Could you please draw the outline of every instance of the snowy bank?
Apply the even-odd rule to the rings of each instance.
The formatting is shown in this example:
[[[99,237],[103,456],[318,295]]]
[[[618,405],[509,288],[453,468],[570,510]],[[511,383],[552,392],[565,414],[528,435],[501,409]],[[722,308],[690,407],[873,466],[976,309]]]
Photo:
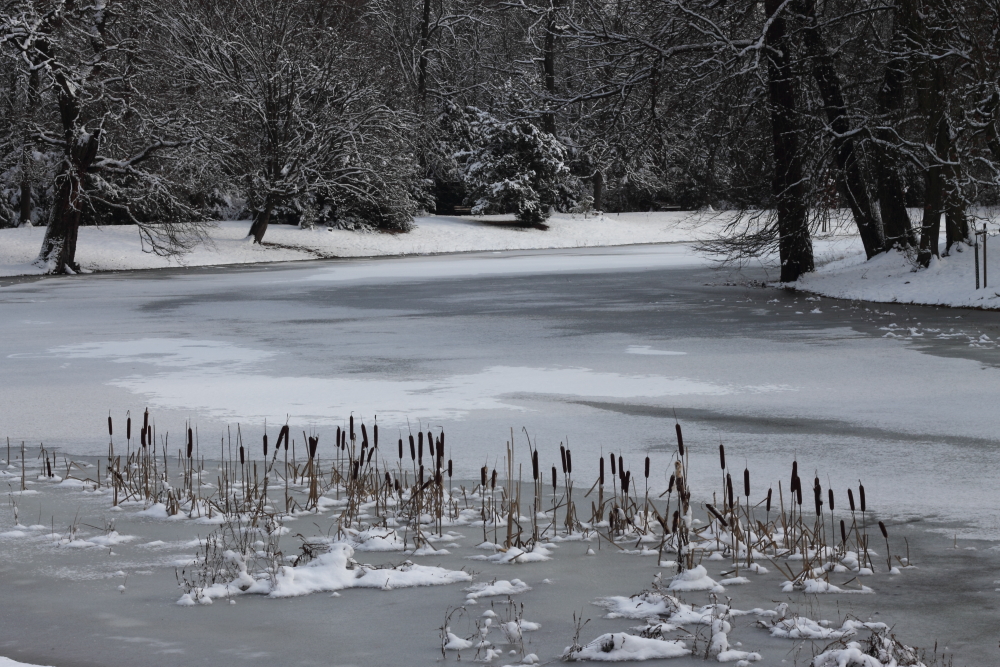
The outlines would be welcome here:
[[[210,240],[182,257],[170,259],[143,252],[136,226],[81,227],[76,259],[84,270],[104,271],[260,263],[328,258],[416,255],[459,252],[570,248],[657,243],[690,242],[717,233],[724,221],[722,216],[683,212],[659,212],[592,215],[555,214],[547,222],[549,230],[524,229],[502,224],[506,216],[461,217],[431,216],[416,218],[414,230],[404,234],[368,233],[320,228],[309,230],[286,225],[269,226],[263,246],[247,242],[248,221],[223,222],[209,232]],[[43,271],[32,264],[38,254],[45,231],[44,227],[0,229],[0,276],[37,275]]]
[[[975,265],[975,254],[970,246],[957,246],[948,257],[932,258],[929,268],[918,269],[913,258],[902,252],[894,251],[880,255],[867,262],[863,252],[856,252],[819,267],[814,273],[807,274],[794,284],[797,289],[827,297],[885,303],[895,303],[1000,309],[1000,238],[991,235],[989,242],[987,275],[990,287],[976,290]],[[982,271],[982,257],[980,253],[980,271]]]

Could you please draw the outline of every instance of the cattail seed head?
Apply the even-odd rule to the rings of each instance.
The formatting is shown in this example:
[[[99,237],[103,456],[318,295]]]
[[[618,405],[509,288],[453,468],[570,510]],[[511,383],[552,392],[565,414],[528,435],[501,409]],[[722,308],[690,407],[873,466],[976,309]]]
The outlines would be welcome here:
[[[532,453],[532,476],[533,480],[537,482],[539,479],[539,470],[538,451],[534,450]]]
[[[617,475],[616,464],[616,460],[614,455],[613,454],[608,458],[610,458],[610,462],[611,474],[613,475]]]
[[[108,420],[108,424],[109,436],[113,436],[113,431],[112,418],[109,413]]]
[[[128,417],[126,423],[126,435],[127,439],[131,440],[131,419],[132,418]]]
[[[566,452],[565,448],[561,443],[560,448],[560,456],[562,473],[566,474],[567,471]]]
[[[557,471],[555,466],[552,466],[551,470],[552,476],[552,484],[553,492],[555,492],[557,488]]]
[[[644,476],[647,480],[649,478],[650,470],[650,459],[647,455],[645,458],[644,472]]]
[[[193,446],[193,436],[192,429],[188,427],[187,448],[187,458],[192,458]]]
[[[623,457],[619,455],[618,460],[618,466],[619,476],[623,478],[625,473],[625,469],[623,459]]]
[[[675,429],[678,445],[678,449],[680,457],[684,458],[684,447],[681,427],[679,423],[675,423]]]
[[[572,463],[571,450],[567,449],[566,452],[566,469],[568,474],[572,475]]]
[[[491,489],[495,490],[496,486],[497,477],[497,473],[496,469],[493,469],[490,482],[491,486]]]
[[[859,493],[860,507],[862,512],[866,512],[866,503],[864,486],[859,483]]]
[[[373,427],[373,435],[374,447],[377,448],[378,446],[379,438],[378,431],[378,427],[377,422]]]
[[[744,473],[744,493],[745,497],[749,499],[750,495],[750,474],[748,468],[745,468]]]
[[[353,415],[350,415],[349,420],[350,438],[352,441],[355,440],[354,419]]]
[[[401,436],[398,441],[398,458],[401,460],[403,457],[403,442]]]
[[[849,505],[851,512],[855,512],[855,503],[853,491],[850,487],[847,491]]]
[[[828,490],[828,500],[831,513],[835,508],[834,498],[834,494],[831,487]]]
[[[668,489],[667,493],[669,494],[672,493],[673,489],[674,489],[675,483],[676,478],[674,474],[671,474],[668,484]]]
[[[416,460],[416,452],[414,439],[412,433],[409,436],[409,445],[411,457],[411,461]]]
[[[241,466],[245,464],[245,460],[244,447],[240,444],[239,451],[239,457]]]
[[[266,432],[263,436],[263,454],[265,459],[268,453],[268,440]]]
[[[766,512],[769,513],[771,508],[772,496],[773,489],[769,487],[766,502]]]
[[[626,471],[625,477],[622,481],[622,485],[623,493],[627,495],[628,493],[630,482],[630,471]]]
[[[710,512],[720,523],[722,527],[728,527],[728,523],[724,517],[720,514],[712,504],[707,504],[706,507]]]
[[[486,466],[481,467],[481,487],[485,488],[487,481],[487,475],[488,471]]]
[[[884,538],[887,539],[888,537],[887,530],[884,523],[880,520],[878,523],[881,532]]]
[[[144,411],[143,422],[143,430],[145,431],[148,427],[148,423],[149,415],[148,408]]]
[[[797,503],[800,507],[802,504],[802,491],[801,484],[797,484],[795,492],[796,492],[796,497]]]
[[[729,507],[732,508],[735,506],[735,502],[732,482],[731,475],[727,473],[726,476],[726,488],[728,500]]]
[[[368,438],[366,426],[363,422],[361,425],[362,438],[363,444],[367,444],[368,442]]]
[[[846,544],[847,540],[845,521],[842,519],[840,522],[840,530],[842,541],[842,543]]]
[[[599,483],[602,487],[604,485],[605,473],[605,462],[602,455],[599,461]]]
[[[678,526],[679,520],[679,511],[675,510],[673,514],[671,528],[671,534],[676,534]]]
[[[453,473],[452,459],[448,459],[447,467],[448,477],[451,478]]]
[[[818,516],[822,515],[821,514],[822,503],[821,490],[819,486],[814,487],[814,498],[816,514]]]
[[[726,469],[725,452],[724,445],[720,443],[719,447],[720,461],[721,469],[724,470]]]
[[[308,439],[309,453],[309,459],[314,459],[318,444],[318,437],[311,437]]]

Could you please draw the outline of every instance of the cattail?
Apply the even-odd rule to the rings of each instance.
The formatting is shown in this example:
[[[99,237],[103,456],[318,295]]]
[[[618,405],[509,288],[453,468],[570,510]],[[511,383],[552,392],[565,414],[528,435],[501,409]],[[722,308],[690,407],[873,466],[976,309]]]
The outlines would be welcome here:
[[[599,461],[599,483],[602,487],[604,485],[605,467],[605,462],[602,456]]]
[[[644,476],[647,480],[649,478],[650,470],[650,459],[647,455],[647,457],[645,457]]]
[[[373,438],[374,446],[377,450],[379,438],[378,433],[378,427],[377,422],[373,427]]]
[[[126,423],[126,436],[129,441],[131,438],[131,419],[132,418],[128,417]]]
[[[266,459],[268,452],[268,440],[266,432],[263,436],[263,454],[265,458]]]
[[[373,447],[368,450],[368,455],[366,460],[366,464],[370,464],[374,453],[376,451]],[[317,441],[318,443],[318,439],[317,437]]]
[[[724,445],[720,443],[719,447],[720,461],[721,469],[724,470],[726,469],[725,452]]]
[[[187,450],[187,457],[188,459],[192,458],[193,448],[193,436],[192,429],[188,427]]]
[[[368,438],[366,426],[362,422],[361,426],[362,438],[363,445],[367,445],[368,443]]]
[[[409,445],[411,457],[411,461],[416,460],[416,452],[414,439],[411,433],[409,436]]]
[[[571,450],[567,449],[566,451],[566,455],[567,473],[571,475],[572,473],[572,463]]]
[[[341,433],[341,441],[340,439],[341,450],[346,450],[347,432],[346,434],[346,431]]]
[[[797,470],[797,460],[793,460],[792,473],[792,478],[794,479],[798,477]]]
[[[555,466],[552,466],[551,472],[552,474],[552,483],[553,493],[555,493],[557,486],[557,471]]]
[[[434,440],[433,435],[429,430],[427,433],[427,439],[428,451],[430,455],[434,456]]]
[[[144,411],[143,422],[143,431],[145,431],[148,427],[148,423],[149,415],[148,408]]]
[[[490,481],[491,485],[491,489],[495,490],[496,486],[497,477],[497,473],[496,469],[493,469],[491,479]]]
[[[674,474],[671,474],[668,484],[668,489],[667,493],[670,494],[673,490],[675,483],[675,479],[676,479]]]
[[[678,443],[678,448],[680,457],[684,458],[684,447],[681,427],[679,423],[675,423],[675,430]]]
[[[486,485],[487,479],[487,467],[483,466],[481,469],[481,486],[484,490]]]
[[[724,517],[720,514],[712,504],[707,504],[706,507],[710,512],[720,523],[724,527],[728,527],[728,524]]]
[[[630,471],[626,471],[625,477],[622,482],[623,493],[627,495],[629,487],[630,481]]]
[[[357,481],[359,470],[359,461],[355,460],[352,465],[352,479]]]
[[[141,431],[140,435],[141,445],[144,449],[146,446],[146,438],[147,432],[145,428]]]
[[[289,442],[288,427],[287,424],[284,428],[284,451],[288,452],[289,446]]]
[[[814,487],[814,498],[816,514],[817,516],[821,515],[822,502],[821,489],[819,485]]]
[[[678,526],[679,520],[679,511],[675,510],[673,514],[672,520],[671,531],[672,534],[676,534]]]
[[[452,478],[453,468],[452,463],[452,459],[448,459],[447,467],[447,471],[449,479]]]
[[[729,507],[733,508],[735,505],[733,487],[732,482],[731,475],[727,473],[726,476],[726,488],[728,499]]]
[[[532,478],[536,483],[539,479],[539,468],[538,453],[536,449],[532,453]]]
[[[840,522],[840,530],[842,539],[842,543],[846,544],[847,540],[845,521],[842,519]]]
[[[618,460],[618,469],[620,478],[624,478],[625,472],[623,457],[619,455]]]
[[[865,492],[863,484],[859,484],[859,493],[860,507],[862,512],[866,512],[866,507]]]
[[[564,475],[567,471],[566,452],[565,447],[561,444],[560,446],[561,468]]]
[[[401,460],[403,457],[403,442],[401,436],[398,441],[398,458]]]
[[[315,457],[316,450],[318,445],[318,437],[310,437],[308,441],[309,447],[309,458],[312,459]]]
[[[767,495],[766,504],[766,512],[769,513],[771,508],[772,497],[772,493],[773,489],[769,488]]]
[[[418,436],[417,440],[418,444],[418,463],[422,463],[423,451],[423,433],[418,431]]]
[[[886,541],[888,537],[887,530],[883,522],[880,520],[878,523],[881,532]]]
[[[349,420],[350,438],[353,442],[355,439],[354,418],[351,414]]]
[[[800,507],[802,504],[802,492],[801,483],[797,483],[795,491],[797,503]]]
[[[616,466],[616,462],[615,457],[613,454],[609,456],[610,460],[610,464],[611,472],[612,475],[617,475]]]
[[[746,498],[749,499],[750,495],[750,474],[748,468],[745,468],[744,473],[744,493]]]
[[[112,436],[113,434],[112,418],[110,414],[109,415],[108,420],[108,424],[109,436]]]
[[[401,490],[400,484],[398,479],[398,478],[394,479],[394,489],[398,494]]]
[[[855,512],[855,503],[853,491],[850,487],[847,491],[849,505],[851,512]]]
[[[336,446],[340,448],[341,438],[341,429],[338,425],[336,432]]]
[[[390,486],[391,484],[391,477],[388,471],[386,471],[385,474],[385,482],[386,486]]]
[[[241,466],[245,464],[244,446],[240,445],[239,450],[239,454],[240,462]]]
[[[419,465],[419,477],[418,484],[423,487],[424,477],[424,467],[423,465]]]
[[[440,469],[435,472],[434,480],[436,484],[440,486],[442,483],[442,475]]]
[[[828,500],[831,513],[835,509],[834,498],[834,494],[831,487],[828,491]]]

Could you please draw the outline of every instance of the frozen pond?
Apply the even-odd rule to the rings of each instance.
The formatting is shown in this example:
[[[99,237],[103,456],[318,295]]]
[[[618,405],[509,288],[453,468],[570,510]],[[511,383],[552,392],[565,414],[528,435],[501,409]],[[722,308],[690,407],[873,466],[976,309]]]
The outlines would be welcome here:
[[[78,456],[106,452],[106,418],[149,407],[160,430],[179,443],[186,420],[195,425],[204,448],[238,422],[250,442],[258,442],[266,418],[272,439],[287,416],[293,432],[315,428],[322,449],[351,412],[379,425],[391,439],[409,424],[446,429],[460,477],[474,478],[482,464],[495,465],[511,430],[526,428],[542,453],[543,468],[558,460],[559,442],[570,442],[578,469],[595,468],[600,452],[619,451],[632,465],[650,455],[654,490],[666,487],[675,413],[685,426],[694,491],[718,487],[718,443],[764,487],[786,479],[793,457],[807,476],[839,491],[864,481],[870,502],[898,535],[907,535],[921,569],[900,574],[908,584],[877,575],[872,597],[805,602],[801,613],[816,619],[882,613],[909,642],[931,649],[933,640],[959,654],[954,664],[986,664],[997,649],[987,630],[995,616],[997,551],[981,540],[1000,540],[1000,478],[995,397],[1000,395],[1000,326],[996,314],[907,306],[867,306],[761,289],[748,282],[764,272],[717,272],[679,245],[629,248],[497,253],[119,274],[1,283],[0,308],[2,436]],[[129,650],[160,651],[154,663],[273,661],[294,651],[301,664],[429,664],[438,657],[436,633],[447,607],[462,603],[461,585],[399,591],[347,591],[335,601],[324,594],[290,600],[241,599],[235,607],[177,608],[173,567],[183,548],[155,557],[135,544],[192,540],[199,528],[150,522],[125,511],[118,530],[138,537],[132,544],[75,554],[47,548],[45,538],[0,541],[7,558],[0,574],[0,655],[51,664],[133,664]],[[494,566],[475,567],[481,579],[522,577],[534,588],[524,594],[525,618],[540,621],[538,655],[550,661],[572,640],[571,613],[583,609],[592,622],[581,638],[629,628],[628,621],[612,627],[590,603],[600,595],[629,595],[649,586],[656,564],[637,556],[586,558],[580,545],[563,545],[554,561],[520,566],[511,576]],[[77,508],[97,527],[107,518],[108,498],[47,489],[20,499],[22,523],[68,525]],[[784,599],[775,579],[732,592],[735,609],[770,608]],[[763,665],[806,659],[742,629],[732,635],[765,655]],[[460,569],[476,540],[470,534],[437,565]],[[120,594],[113,574],[132,569],[126,591]],[[5,509],[0,532],[14,523]],[[909,617],[899,611],[924,606]]]

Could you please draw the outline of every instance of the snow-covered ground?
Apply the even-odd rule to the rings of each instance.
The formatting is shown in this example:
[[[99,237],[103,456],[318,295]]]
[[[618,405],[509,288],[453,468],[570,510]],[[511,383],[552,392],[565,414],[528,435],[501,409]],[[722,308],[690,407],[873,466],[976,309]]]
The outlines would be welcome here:
[[[800,289],[828,297],[884,303],[900,303],[1000,309],[1000,238],[995,233],[987,240],[987,288],[976,289],[975,252],[971,246],[958,246],[948,257],[934,258],[926,270],[917,269],[914,257],[897,251],[882,254],[867,262],[858,241],[845,243],[830,256],[839,258],[819,266],[816,272],[805,275],[795,285]],[[984,267],[980,248],[980,273]]]
[[[464,252],[621,246],[634,244],[683,243],[690,263],[710,263],[714,258],[699,255],[691,244],[717,235],[731,217],[725,213],[669,212],[594,215],[555,214],[548,222],[549,230],[522,229],[502,224],[506,216],[459,217],[429,216],[416,218],[414,231],[404,234],[362,233],[322,228],[310,230],[284,225],[271,225],[263,246],[247,242],[248,221],[223,222],[211,230],[209,241],[183,256],[168,259],[143,251],[135,226],[89,227],[81,229],[77,259],[88,272],[250,264],[330,258],[350,258],[436,254]],[[917,270],[914,258],[895,251],[866,262],[862,247],[846,212],[834,217],[834,232],[818,234],[813,239],[818,270],[797,281],[796,288],[828,297],[887,303],[903,303],[1000,309],[1000,288],[976,290],[973,248],[961,246],[949,257],[935,258],[928,270]],[[34,264],[45,228],[0,229],[0,276],[39,275],[43,270]],[[1000,285],[1000,239],[995,230],[987,242],[995,247],[986,267],[994,286]],[[765,257],[758,263],[771,269],[767,277],[777,279],[776,257]]]
[[[248,221],[223,222],[210,231],[210,242],[177,259],[164,258],[143,251],[135,226],[85,227],[80,230],[77,259],[83,269],[94,271],[108,271],[307,260],[319,258],[418,255],[456,252],[591,247],[657,243],[689,242],[716,232],[724,222],[724,217],[687,212],[611,214],[606,216],[555,214],[548,222],[549,230],[524,229],[498,224],[505,216],[463,217],[433,216],[416,218],[414,230],[404,234],[362,233],[322,228],[311,230],[285,225],[273,225],[267,230],[264,247],[247,242]],[[33,228],[0,230],[0,276],[35,275],[43,271],[32,263],[37,257],[45,229]]]

